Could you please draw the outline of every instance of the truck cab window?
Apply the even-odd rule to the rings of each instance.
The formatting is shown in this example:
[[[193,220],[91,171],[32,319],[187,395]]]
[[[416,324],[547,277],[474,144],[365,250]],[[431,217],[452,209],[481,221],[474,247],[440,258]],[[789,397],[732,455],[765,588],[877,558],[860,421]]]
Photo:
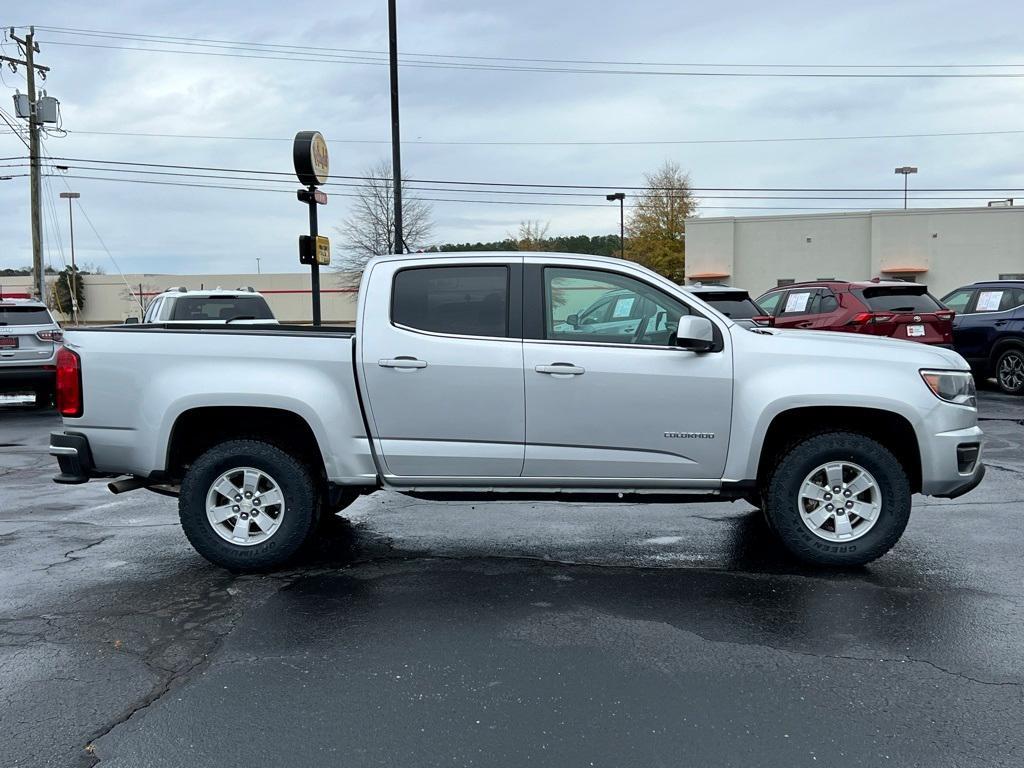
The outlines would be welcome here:
[[[686,306],[658,290],[640,281],[621,275],[593,270],[569,268],[549,268],[544,270],[545,314],[545,337],[552,340],[669,346],[678,326],[680,316],[689,312]]]
[[[412,329],[440,333],[471,336],[504,337],[508,336],[508,311],[509,269],[504,266],[449,266],[405,269],[397,273],[394,280],[391,311],[392,323]]]

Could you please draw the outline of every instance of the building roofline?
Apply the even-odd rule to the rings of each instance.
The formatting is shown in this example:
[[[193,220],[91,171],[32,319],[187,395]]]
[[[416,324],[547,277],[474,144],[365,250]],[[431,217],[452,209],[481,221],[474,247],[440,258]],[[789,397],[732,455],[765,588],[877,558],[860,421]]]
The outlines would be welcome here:
[[[990,214],[1020,213],[1024,211],[1024,206],[1002,207],[971,206],[965,207],[894,209],[869,209],[863,210],[784,214],[770,214],[746,216],[690,217],[685,219],[685,224],[715,223],[735,221],[774,221],[839,218],[869,218],[875,216],[910,216],[921,215],[983,213]]]

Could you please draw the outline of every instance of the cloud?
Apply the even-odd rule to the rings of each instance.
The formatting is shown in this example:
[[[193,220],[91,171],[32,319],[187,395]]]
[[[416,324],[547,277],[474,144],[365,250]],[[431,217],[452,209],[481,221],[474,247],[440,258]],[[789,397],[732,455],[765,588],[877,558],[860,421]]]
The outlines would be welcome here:
[[[402,137],[438,141],[670,140],[845,135],[1024,129],[1024,80],[902,80],[641,77],[637,76],[402,68]],[[776,4],[739,0],[726,6],[652,2],[597,4],[580,0],[484,4],[458,0],[410,0],[399,3],[401,50],[420,53],[681,63],[814,64],[1011,63],[1018,59],[1021,5],[1003,1],[971,6],[949,1],[865,2],[841,6],[811,2]],[[124,41],[74,37],[40,31],[40,61],[53,68],[45,87],[62,102],[66,129],[282,137],[315,127],[329,137],[334,173],[355,175],[390,152],[388,73],[383,66],[276,61],[62,46],[61,42],[132,46]],[[698,186],[898,187],[891,168],[908,162],[921,167],[916,186],[1008,186],[1024,184],[1016,150],[1020,137],[961,137],[847,142],[617,146],[467,146],[405,145],[402,164],[416,178],[464,180],[633,186],[665,159],[678,159]],[[296,240],[307,222],[286,175],[282,193],[203,189],[71,179],[99,232],[125,271],[210,272],[252,269],[257,256],[264,271],[298,270]],[[49,3],[32,22],[70,27],[379,51],[388,46],[385,3],[324,5],[311,12],[275,2],[93,4]],[[291,171],[289,141],[238,141],[74,135],[47,140],[48,152],[65,157]],[[543,206],[539,202],[591,202],[589,198],[540,198],[505,194],[492,197],[521,200],[519,206],[434,202],[437,239],[450,242],[500,239],[526,219],[549,221],[551,234],[617,232],[618,216],[595,190],[595,208]],[[0,182],[0,268],[30,262],[27,179]],[[76,227],[76,252],[114,271],[89,227]],[[334,187],[320,225],[327,232],[345,216],[350,189]],[[0,132],[0,157],[25,153],[15,136]],[[706,198],[705,214],[723,215],[728,202]],[[46,228],[65,227],[64,207],[56,206]],[[44,191],[54,198],[64,183],[52,178]],[[469,193],[428,192],[430,197],[469,198]],[[155,175],[136,178],[190,183],[188,179]],[[47,232],[53,259],[59,262],[54,231]],[[8,93],[21,78],[4,73]],[[381,144],[347,144],[342,139],[376,140]],[[191,182],[260,186],[212,179]]]

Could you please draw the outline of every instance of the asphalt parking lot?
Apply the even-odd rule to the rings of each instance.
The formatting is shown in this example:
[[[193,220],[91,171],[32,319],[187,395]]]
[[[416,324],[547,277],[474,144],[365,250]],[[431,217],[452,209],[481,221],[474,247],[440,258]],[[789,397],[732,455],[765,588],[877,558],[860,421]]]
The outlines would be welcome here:
[[[58,417],[12,401],[0,408],[0,766],[509,765],[593,766],[1024,765],[1024,399],[981,393],[989,473],[981,488],[955,502],[917,498],[910,526],[898,547],[874,565],[840,573],[794,566],[773,544],[759,516],[745,504],[629,505],[422,502],[383,492],[359,500],[294,570],[270,576],[233,576],[206,563],[189,547],[177,524],[175,501],[143,491],[113,497],[101,483],[65,488],[49,482],[55,468],[45,446]]]

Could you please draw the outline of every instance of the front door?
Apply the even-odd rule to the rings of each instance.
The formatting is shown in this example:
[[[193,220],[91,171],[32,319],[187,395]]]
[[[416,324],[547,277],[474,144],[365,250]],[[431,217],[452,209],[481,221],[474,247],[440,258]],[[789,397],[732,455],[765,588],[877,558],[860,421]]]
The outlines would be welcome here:
[[[521,332],[511,327],[519,318],[510,301],[512,280],[520,275],[521,265],[484,258],[480,264],[425,266],[420,262],[386,261],[376,265],[368,281],[364,312],[372,314],[360,318],[362,384],[375,445],[388,473],[400,484],[405,478],[518,477],[523,467],[525,414]]]
[[[525,290],[540,293],[539,301],[526,301],[527,312],[540,312],[543,318],[527,318],[528,336],[523,346],[526,389],[526,453],[523,477],[615,479],[685,479],[720,479],[728,448],[732,398],[732,362],[727,333],[717,351],[700,354],[683,350],[673,345],[680,316],[694,311],[686,303],[639,279],[612,272],[574,267],[531,267]],[[585,323],[586,310],[607,300],[611,301],[605,327]],[[629,315],[629,325],[610,325],[617,306],[620,315]]]

